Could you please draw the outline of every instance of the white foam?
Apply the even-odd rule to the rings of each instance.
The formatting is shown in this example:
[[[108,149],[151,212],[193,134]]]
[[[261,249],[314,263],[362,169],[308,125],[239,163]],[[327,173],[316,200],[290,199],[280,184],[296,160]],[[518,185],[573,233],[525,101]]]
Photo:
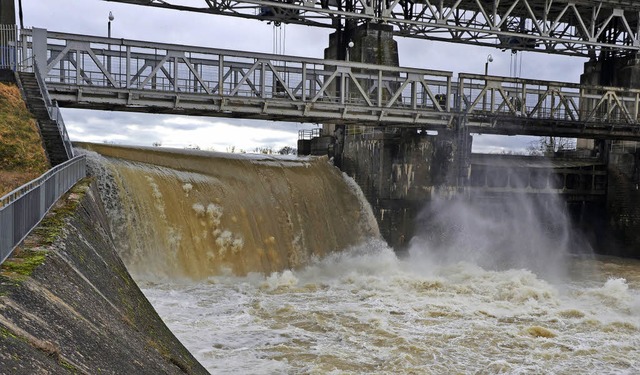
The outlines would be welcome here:
[[[558,373],[569,369],[577,373],[632,373],[640,371],[638,337],[640,316],[632,309],[615,306],[604,295],[619,301],[637,299],[638,282],[631,284],[621,277],[610,279],[596,288],[589,286],[591,280],[573,283],[572,289],[565,293],[527,270],[491,271],[469,263],[434,266],[424,273],[412,258],[398,259],[392,251],[379,241],[372,240],[369,244],[319,260],[300,270],[288,270],[264,276],[253,274],[246,277],[225,276],[212,278],[203,283],[184,285],[177,284],[143,285],[143,290],[174,332],[211,372],[275,373],[451,373]],[[598,320],[603,316],[615,317],[608,321]]]

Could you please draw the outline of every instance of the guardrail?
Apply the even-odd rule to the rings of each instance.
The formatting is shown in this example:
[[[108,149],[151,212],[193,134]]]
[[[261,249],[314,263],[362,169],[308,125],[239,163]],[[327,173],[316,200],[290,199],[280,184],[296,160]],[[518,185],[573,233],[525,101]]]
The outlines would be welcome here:
[[[65,150],[68,159],[72,159],[74,156],[73,150],[60,109],[59,108],[57,101],[52,101],[45,81],[42,76],[36,61],[33,62],[35,76],[47,109],[49,116],[56,124],[65,148]]]
[[[77,182],[86,176],[86,161],[85,156],[81,155],[51,169],[38,178],[20,187],[0,198],[0,265],[40,222],[55,202]]]
[[[18,54],[17,46],[18,36],[18,28],[14,25],[10,25],[0,24],[0,69],[7,69],[16,70]]]

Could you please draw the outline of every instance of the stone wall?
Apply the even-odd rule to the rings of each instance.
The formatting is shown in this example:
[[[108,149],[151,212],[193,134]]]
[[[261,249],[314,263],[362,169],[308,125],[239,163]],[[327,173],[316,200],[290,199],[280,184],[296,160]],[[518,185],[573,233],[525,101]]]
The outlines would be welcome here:
[[[593,152],[602,152],[608,164],[608,179],[607,200],[605,213],[606,219],[606,227],[600,240],[602,252],[607,254],[640,258],[640,191],[638,187],[640,183],[639,169],[640,169],[639,143],[630,141],[579,140],[578,147],[593,149]],[[626,87],[635,89],[640,88],[640,59],[633,57],[592,60],[584,64],[584,72],[580,79],[582,84]]]

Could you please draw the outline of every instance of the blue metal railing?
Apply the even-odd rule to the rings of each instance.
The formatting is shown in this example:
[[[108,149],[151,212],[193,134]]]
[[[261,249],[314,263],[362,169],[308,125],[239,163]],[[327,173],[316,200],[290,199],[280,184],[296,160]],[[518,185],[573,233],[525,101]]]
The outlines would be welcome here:
[[[13,251],[40,222],[55,202],[82,178],[86,177],[86,160],[83,154],[72,159],[51,169],[38,178],[20,187],[0,198],[0,265]]]

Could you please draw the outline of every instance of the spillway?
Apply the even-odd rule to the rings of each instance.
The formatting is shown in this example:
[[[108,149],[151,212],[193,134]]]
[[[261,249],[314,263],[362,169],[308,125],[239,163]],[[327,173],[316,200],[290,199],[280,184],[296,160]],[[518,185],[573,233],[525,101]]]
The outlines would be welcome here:
[[[377,225],[369,207],[356,184],[324,159],[275,157],[264,155],[223,154],[190,150],[172,150],[153,148],[130,148],[107,145],[87,145],[92,173],[97,178],[121,256],[133,274],[199,279],[220,274],[244,275],[251,272],[267,273],[300,267],[314,258],[321,258],[332,252],[357,244],[368,238],[379,236]]]

